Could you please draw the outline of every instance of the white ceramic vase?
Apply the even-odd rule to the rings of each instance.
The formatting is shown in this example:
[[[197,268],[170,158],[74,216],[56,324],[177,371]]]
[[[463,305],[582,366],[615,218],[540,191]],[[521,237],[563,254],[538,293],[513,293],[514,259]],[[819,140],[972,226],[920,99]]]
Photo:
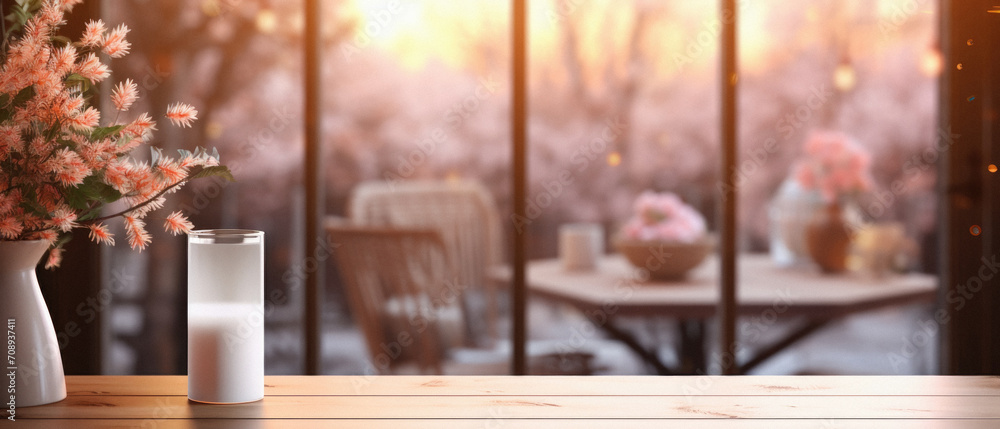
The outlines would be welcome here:
[[[817,212],[821,212],[825,205],[821,195],[817,191],[804,189],[793,179],[786,179],[782,184],[775,197],[771,200],[769,208],[770,228],[770,253],[774,262],[779,266],[808,265],[811,261],[806,244],[806,228]]]
[[[41,240],[27,241],[0,241],[0,323],[5,334],[5,345],[3,349],[3,404],[7,403],[13,395],[16,408],[40,405],[60,401],[66,397],[66,388],[63,368],[55,330],[40,289],[35,272],[36,266],[48,247],[48,242]],[[6,404],[3,409],[10,409]]]

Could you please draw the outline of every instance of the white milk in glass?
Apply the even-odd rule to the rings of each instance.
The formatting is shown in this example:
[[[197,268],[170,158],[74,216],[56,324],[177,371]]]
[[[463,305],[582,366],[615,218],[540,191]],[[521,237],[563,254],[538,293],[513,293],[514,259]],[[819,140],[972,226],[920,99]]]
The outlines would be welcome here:
[[[237,403],[261,400],[264,393],[263,232],[248,230],[207,230],[190,232],[188,248],[188,398],[195,401],[214,403]]]

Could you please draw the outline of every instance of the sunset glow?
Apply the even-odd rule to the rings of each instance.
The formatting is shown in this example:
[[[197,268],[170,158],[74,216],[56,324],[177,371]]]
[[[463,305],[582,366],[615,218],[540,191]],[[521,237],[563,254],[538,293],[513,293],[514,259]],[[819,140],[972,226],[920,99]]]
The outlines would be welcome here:
[[[355,37],[391,54],[406,68],[419,69],[431,61],[440,61],[452,67],[461,68],[469,63],[471,43],[485,36],[492,26],[506,29],[509,24],[509,8],[507,3],[487,0],[469,0],[458,2],[443,0],[427,0],[419,2],[387,2],[379,0],[356,0],[355,4],[347,9],[356,15],[359,25]],[[506,45],[507,39],[494,41]]]
[[[647,55],[650,69],[658,76],[671,77],[686,69],[702,73],[715,67],[718,54],[721,24],[715,2],[668,2],[655,6],[600,0],[584,2],[547,1],[529,1],[529,20],[530,54],[533,62],[559,62],[565,39],[563,25],[572,18],[578,31],[580,60],[585,65],[584,78],[589,81],[610,65],[618,73],[625,73],[624,57],[631,42],[629,36],[637,16],[647,16],[648,22],[644,39],[639,41]],[[392,2],[381,0],[355,0],[342,9],[358,23],[353,39],[360,46],[372,46],[394,58],[406,69],[417,70],[435,61],[460,70],[479,62],[486,46],[493,52],[509,52],[510,5],[506,2],[491,0]],[[798,45],[835,41],[850,50],[879,50],[890,41],[902,36],[903,24],[934,12],[931,7],[905,7],[892,0],[873,2],[852,0],[840,3],[835,15],[815,4],[807,6],[803,12],[808,28],[804,31],[782,25],[774,19],[790,20],[795,14],[774,14],[774,8],[758,5],[740,8],[741,24],[739,28],[740,66],[748,73],[762,73],[781,65]],[[873,12],[879,19],[876,31],[846,35],[835,29],[861,15]],[[916,65],[933,74],[933,64]],[[792,31],[797,32],[798,40],[787,40]]]

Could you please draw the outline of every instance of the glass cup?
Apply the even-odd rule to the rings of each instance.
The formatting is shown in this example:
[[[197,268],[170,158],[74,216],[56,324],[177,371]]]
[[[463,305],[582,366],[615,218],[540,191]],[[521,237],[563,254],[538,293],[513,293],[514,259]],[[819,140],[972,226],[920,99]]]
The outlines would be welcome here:
[[[264,329],[263,232],[251,230],[218,229],[194,231],[188,234],[188,398],[193,401],[209,403],[240,403],[261,400],[264,395]]]

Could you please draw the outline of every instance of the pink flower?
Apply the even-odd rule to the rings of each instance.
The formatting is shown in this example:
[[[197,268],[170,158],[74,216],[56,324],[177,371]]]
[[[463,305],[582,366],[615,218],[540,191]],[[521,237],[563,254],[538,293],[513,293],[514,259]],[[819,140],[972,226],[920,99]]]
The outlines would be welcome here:
[[[56,186],[51,184],[44,184],[35,189],[37,201],[47,212],[55,212],[55,211],[65,207],[60,189]],[[41,220],[38,222],[43,224],[47,227],[52,226],[47,221]]]
[[[68,12],[72,11],[74,6],[83,2],[83,0],[56,0],[57,6],[64,11]]]
[[[76,224],[77,214],[68,209],[62,208],[54,212],[48,222],[55,228],[63,232],[67,232],[77,225]]]
[[[125,35],[130,31],[125,24],[120,24],[120,25],[105,35],[101,42],[103,52],[114,58],[119,58],[128,54],[131,44],[125,40]]]
[[[628,238],[647,241],[656,240],[677,241],[689,243],[698,240],[706,233],[706,224],[702,215],[692,207],[686,204],[673,193],[663,193],[659,194],[647,191],[641,194],[636,200],[634,207],[635,214],[625,225],[622,230],[623,235]]]
[[[56,181],[66,186],[75,186],[83,183],[83,179],[90,175],[91,171],[86,165],[81,157],[75,152],[68,148],[63,148],[55,152],[52,157],[46,163],[47,170],[53,173]]]
[[[100,112],[96,109],[92,107],[88,107],[83,111],[78,113],[67,119],[70,126],[77,130],[84,131],[89,131],[100,124]]]
[[[35,34],[42,36],[51,34],[53,28],[61,25],[65,23],[63,19],[64,15],[63,11],[56,2],[44,2],[41,9],[36,13],[34,23],[37,27]]]
[[[0,217],[0,237],[8,239],[17,239],[21,234],[23,230],[23,226],[15,217],[9,216]]]
[[[124,128],[123,132],[132,138],[137,139],[144,140],[148,138],[152,131],[156,130],[155,123],[147,113],[142,113],[139,117],[135,119]]]
[[[126,79],[126,81],[119,83],[112,92],[111,99],[113,103],[118,111],[127,111],[132,105],[138,97],[136,84],[130,79]]]
[[[154,198],[152,195],[142,195],[135,199],[137,205],[138,202],[147,201],[147,204],[141,207],[136,209],[132,212],[135,216],[140,218],[144,217],[151,212],[163,208],[166,201],[166,198],[162,196]],[[153,191],[158,193],[162,188],[158,188]]]
[[[130,176],[131,165],[124,161],[119,159],[113,159],[106,167],[104,172],[105,182],[117,191],[124,194],[128,192],[131,188]]]
[[[77,95],[65,98],[60,115],[65,116],[70,116],[74,115],[78,113],[83,109],[85,105],[85,101],[82,96]]]
[[[79,145],[79,153],[89,167],[94,170],[104,170],[113,157],[116,150],[116,143],[107,138],[101,140],[90,142],[80,135],[70,138]]]
[[[136,161],[128,154],[147,140],[156,124],[146,112],[119,128],[105,128],[95,133],[102,126],[100,113],[83,96],[76,74],[95,85],[110,76],[110,68],[97,56],[100,51],[114,58],[127,55],[132,45],[126,40],[129,28],[121,24],[109,32],[101,20],[88,22],[80,41],[66,45],[54,37],[64,22],[63,13],[81,0],[45,0],[37,10],[31,11],[23,27],[14,32],[0,61],[0,92],[10,98],[23,93],[27,98],[8,108],[8,116],[0,126],[0,184],[0,230],[0,240],[45,240],[54,245],[73,228],[88,228],[90,240],[104,244],[114,244],[114,237],[102,221],[111,217],[123,217],[130,247],[143,250],[151,239],[143,219],[150,213],[163,208],[167,193],[178,190],[188,179],[189,167],[218,165],[218,155],[199,148],[193,152],[181,150],[179,160],[159,155],[153,165]],[[115,87],[111,95],[112,104],[120,112],[129,110],[139,97],[135,81],[126,80]],[[177,103],[168,107],[167,116],[175,125],[187,127],[197,118],[197,111],[188,104]],[[180,212],[167,216],[166,229],[176,234],[194,228]],[[62,257],[62,248],[56,247],[50,251],[46,266],[57,267]],[[88,215],[107,208],[112,214],[95,219]],[[107,186],[118,192],[106,191]]]
[[[183,233],[188,233],[193,229],[193,225],[180,211],[173,211],[166,219],[164,225],[165,230],[175,235]]]
[[[93,53],[89,53],[82,62],[78,63],[77,64],[74,71],[78,74],[87,79],[93,84],[100,82],[110,76],[110,72],[107,66],[101,62],[97,56]]]
[[[115,242],[112,233],[110,233],[106,225],[102,224],[89,224],[88,227],[90,231],[89,237],[92,241],[109,245],[114,245]]]
[[[0,193],[0,215],[4,215],[9,213],[19,204],[21,195],[20,196],[20,191],[16,189],[13,189],[8,192],[4,193]]]
[[[185,103],[178,102],[168,106],[165,116],[176,126],[183,127],[190,127],[192,122],[197,119],[197,110],[193,107]]]
[[[106,31],[106,27],[102,20],[95,21],[91,20],[86,24],[86,28],[80,41],[80,45],[90,48],[95,48],[101,45]]]
[[[77,57],[77,51],[72,45],[68,45],[58,50],[53,58],[53,69],[55,73],[61,76],[72,71],[74,65],[75,65]]]
[[[59,267],[61,263],[63,249],[60,247],[56,247],[51,249],[50,249],[48,257],[46,260],[45,267],[47,269],[53,269]]]
[[[164,182],[168,184],[176,183],[185,179],[188,173],[186,168],[182,167],[177,161],[170,159],[161,159],[156,167],[157,171],[162,177]]]
[[[845,194],[870,190],[872,181],[870,174],[870,156],[866,150],[847,136],[839,133],[817,131],[812,133],[805,144],[804,152],[806,156],[795,164],[793,176],[804,189],[819,191],[826,201],[832,201]]]
[[[2,159],[5,153],[3,150],[15,146],[21,143],[21,136],[20,129],[16,126],[4,125],[0,127],[0,159]]]
[[[151,240],[149,233],[145,229],[145,223],[141,220],[134,216],[127,215],[124,216],[126,232],[130,247],[135,250],[143,250]]]
[[[132,185],[132,191],[129,196],[137,201],[134,202],[139,203],[139,200],[148,200],[160,190],[162,182],[147,164],[143,163],[132,167],[128,173],[129,179]],[[148,206],[156,202],[146,205]]]
[[[31,239],[39,239],[47,241],[50,243],[55,243],[58,238],[58,234],[53,230],[48,229],[37,232]]]

